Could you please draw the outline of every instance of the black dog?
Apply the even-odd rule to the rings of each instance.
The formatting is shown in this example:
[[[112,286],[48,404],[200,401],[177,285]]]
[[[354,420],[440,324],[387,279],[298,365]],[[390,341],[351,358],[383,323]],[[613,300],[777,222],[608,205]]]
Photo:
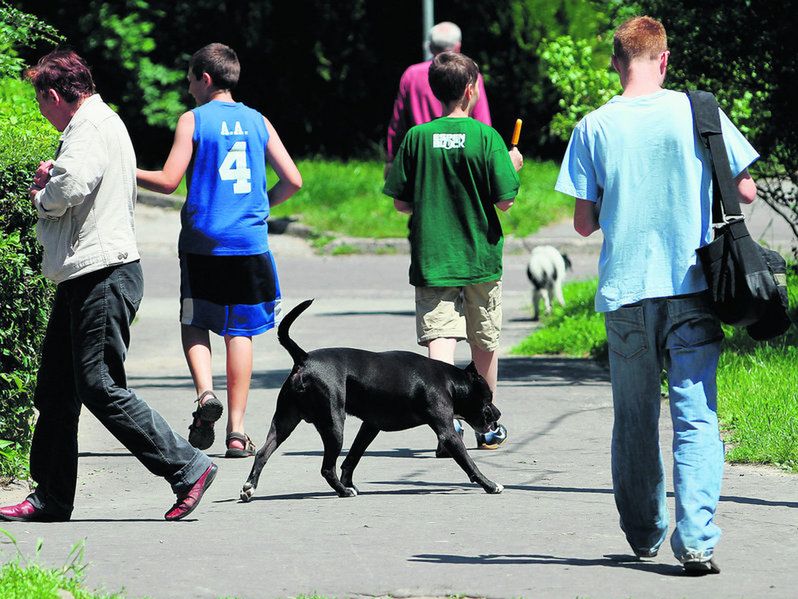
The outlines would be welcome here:
[[[279,393],[275,412],[266,441],[256,454],[253,467],[241,493],[242,502],[251,499],[263,468],[272,454],[303,419],[314,425],[322,438],[324,450],[321,474],[340,497],[356,496],[358,491],[352,481],[353,472],[364,452],[380,431],[399,431],[426,424],[434,430],[440,442],[466,473],[489,493],[500,493],[504,488],[489,480],[478,470],[454,428],[453,421],[455,412],[478,432],[486,432],[500,416],[499,410],[491,403],[492,395],[487,383],[471,364],[464,370],[411,352],[396,351],[380,353],[348,348],[325,348],[306,353],[288,335],[290,325],[313,301],[307,299],[284,317],[278,329],[278,338],[296,363]],[[363,422],[341,467],[341,480],[336,473],[336,462],[342,449],[343,429],[346,413],[360,418]]]

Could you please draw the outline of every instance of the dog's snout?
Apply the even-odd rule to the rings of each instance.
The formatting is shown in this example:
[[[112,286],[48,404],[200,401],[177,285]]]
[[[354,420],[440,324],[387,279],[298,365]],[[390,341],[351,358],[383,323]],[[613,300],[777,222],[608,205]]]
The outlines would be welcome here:
[[[499,409],[493,404],[490,404],[490,406],[494,421],[498,421],[501,417],[501,413]]]

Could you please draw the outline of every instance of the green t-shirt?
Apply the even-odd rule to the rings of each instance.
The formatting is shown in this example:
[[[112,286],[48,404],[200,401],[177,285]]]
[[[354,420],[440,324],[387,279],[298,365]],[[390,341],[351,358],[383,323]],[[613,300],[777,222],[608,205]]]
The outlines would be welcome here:
[[[415,286],[461,286],[497,280],[502,276],[503,234],[494,203],[513,199],[517,194],[520,182],[502,138],[493,128],[471,118],[443,117],[410,129],[401,144],[383,190],[386,195],[412,204],[413,211],[409,221],[409,237],[411,248],[410,283]]]

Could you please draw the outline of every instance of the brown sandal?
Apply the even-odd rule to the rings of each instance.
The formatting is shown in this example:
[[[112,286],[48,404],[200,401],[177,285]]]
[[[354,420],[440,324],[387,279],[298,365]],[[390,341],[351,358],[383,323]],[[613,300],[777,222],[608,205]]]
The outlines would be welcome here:
[[[199,449],[204,450],[210,448],[213,443],[215,438],[213,428],[214,424],[221,416],[223,412],[223,406],[221,402],[212,391],[205,391],[195,401],[198,405],[196,411],[192,413],[192,423],[189,427],[189,433],[188,440],[191,445]]]
[[[227,450],[225,454],[225,458],[241,458],[253,456],[255,452],[256,448],[249,436],[243,433],[231,432],[227,434],[226,440]],[[244,447],[243,449],[233,448],[230,447],[231,441],[239,441]]]

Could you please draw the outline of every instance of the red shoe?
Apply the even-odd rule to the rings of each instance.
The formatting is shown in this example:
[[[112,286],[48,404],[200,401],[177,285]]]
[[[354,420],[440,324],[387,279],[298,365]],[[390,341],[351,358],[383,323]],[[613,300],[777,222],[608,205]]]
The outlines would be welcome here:
[[[70,517],[59,517],[48,513],[44,510],[36,507],[27,499],[16,505],[0,507],[0,520],[9,521],[36,522],[47,522],[68,521]]]
[[[189,515],[198,505],[205,491],[213,481],[216,475],[218,469],[215,464],[211,464],[211,466],[206,470],[186,493],[178,496],[177,501],[165,515],[165,519],[169,521],[174,521],[182,519]]]

